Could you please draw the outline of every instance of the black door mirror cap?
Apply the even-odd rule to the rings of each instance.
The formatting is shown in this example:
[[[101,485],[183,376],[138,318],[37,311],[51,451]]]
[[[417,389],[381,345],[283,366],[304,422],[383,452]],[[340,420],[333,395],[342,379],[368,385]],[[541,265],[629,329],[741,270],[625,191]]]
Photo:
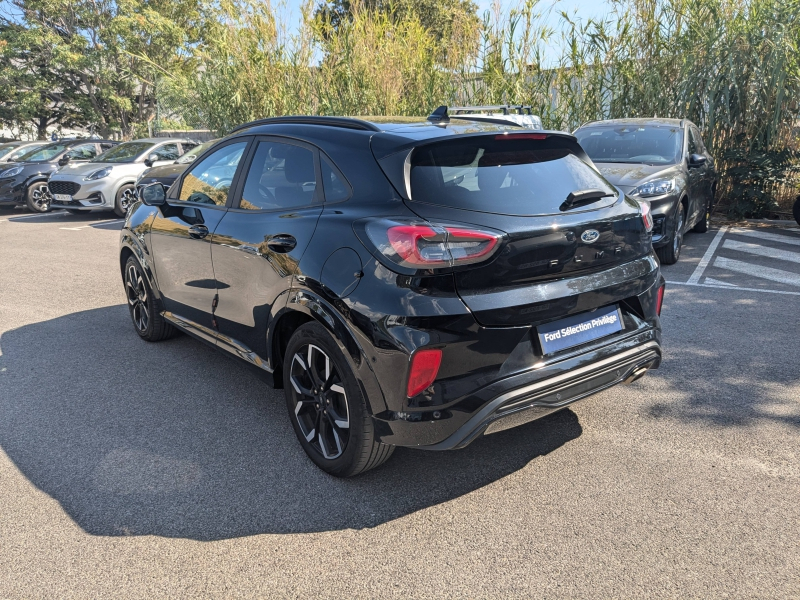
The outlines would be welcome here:
[[[166,204],[166,190],[161,182],[156,182],[140,187],[139,196],[143,204],[150,206],[161,206]]]
[[[63,166],[69,163],[71,159],[72,158],[68,155],[63,155],[58,161],[59,166]]]
[[[707,157],[700,154],[691,154],[689,157],[689,167],[699,167],[707,163]]]
[[[148,167],[152,167],[154,163],[158,161],[158,156],[154,153],[152,154],[151,154],[144,160],[144,164]]]

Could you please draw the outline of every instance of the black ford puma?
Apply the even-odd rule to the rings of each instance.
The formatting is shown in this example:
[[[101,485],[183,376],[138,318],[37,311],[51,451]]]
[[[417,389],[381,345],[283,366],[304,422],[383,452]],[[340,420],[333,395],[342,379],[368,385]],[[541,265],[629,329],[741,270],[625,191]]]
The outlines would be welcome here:
[[[245,361],[285,393],[289,415],[301,446],[318,466],[337,476],[352,476],[383,463],[397,446],[441,450],[463,448],[478,437],[533,420],[617,383],[633,381],[661,362],[659,314],[665,285],[652,246],[650,204],[627,197],[600,176],[572,135],[450,117],[443,107],[416,123],[329,117],[278,117],[245,124],[201,155],[167,191],[158,182],[141,188],[141,201],[128,216],[121,235],[120,266],[134,325],[141,338],[158,342],[181,330]]]

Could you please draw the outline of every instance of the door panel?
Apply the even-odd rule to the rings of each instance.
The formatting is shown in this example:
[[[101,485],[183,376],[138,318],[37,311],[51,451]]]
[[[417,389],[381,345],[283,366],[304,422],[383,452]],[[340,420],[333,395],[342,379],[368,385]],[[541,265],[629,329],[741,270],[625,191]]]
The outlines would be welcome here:
[[[218,149],[189,170],[177,185],[177,198],[168,199],[169,204],[160,208],[151,228],[151,241],[157,280],[167,310],[210,329],[213,328],[212,306],[217,289],[211,254],[212,237],[224,215],[232,181],[239,163],[248,145],[248,140],[237,140]]]
[[[699,220],[700,215],[704,215],[708,199],[708,193],[706,189],[708,176],[708,163],[699,167],[694,167],[688,168],[689,208],[686,224],[687,228],[695,223]],[[693,154],[698,154],[705,155],[700,138],[698,130],[693,127],[688,127],[688,155],[687,160]]]
[[[220,333],[243,343],[261,356],[266,356],[266,335],[267,323],[272,306],[291,285],[292,276],[297,273],[297,266],[313,234],[322,209],[316,151],[303,145],[259,138],[249,169],[234,194],[232,206],[220,223],[212,239],[212,255],[215,274],[218,284],[219,302],[214,314]]]
[[[210,244],[211,238],[225,212],[220,208],[189,206],[177,204],[162,207],[153,222],[150,237],[159,289],[163,295],[165,309],[208,328],[212,327],[212,303],[217,290],[212,266]]]

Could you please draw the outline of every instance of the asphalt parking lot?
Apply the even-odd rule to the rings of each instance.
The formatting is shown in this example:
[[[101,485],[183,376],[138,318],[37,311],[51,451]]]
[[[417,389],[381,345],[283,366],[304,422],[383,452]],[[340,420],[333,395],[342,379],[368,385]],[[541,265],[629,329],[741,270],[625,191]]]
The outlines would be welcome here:
[[[663,316],[665,359],[661,368],[630,386],[619,386],[539,421],[481,439],[460,452],[436,453],[400,449],[384,467],[352,480],[335,480],[312,466],[293,437],[281,393],[269,389],[245,368],[184,335],[158,345],[140,341],[130,324],[116,258],[119,221],[110,213],[78,216],[0,211],[0,598],[63,597],[246,596],[381,597],[799,597],[800,586],[800,229],[727,227],[687,236],[681,262],[663,270],[668,283]]]

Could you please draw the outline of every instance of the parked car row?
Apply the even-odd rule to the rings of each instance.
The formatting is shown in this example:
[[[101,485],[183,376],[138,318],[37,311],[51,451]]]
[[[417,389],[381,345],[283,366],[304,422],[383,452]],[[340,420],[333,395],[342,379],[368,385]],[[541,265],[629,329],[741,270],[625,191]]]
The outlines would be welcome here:
[[[352,476],[382,464],[398,446],[440,450],[460,449],[482,436],[531,421],[620,382],[634,382],[662,361],[660,313],[666,287],[652,242],[681,246],[682,233],[707,218],[714,163],[692,141],[692,125],[685,120],[590,123],[571,135],[488,114],[485,106],[470,110],[441,107],[424,120],[296,116],[271,118],[245,124],[203,151],[173,182],[142,176],[139,198],[121,230],[119,262],[133,326],[142,339],[156,343],[182,331],[248,364],[285,394],[288,415],[299,443],[315,465],[336,476]],[[693,181],[701,163],[707,165],[701,181]],[[654,209],[661,224],[655,235]]]
[[[136,179],[150,168],[170,165],[199,145],[196,141],[186,138],[151,138],[122,143],[110,140],[89,140],[85,139],[67,140],[51,143],[16,144],[9,155],[15,157],[14,162],[0,162],[0,206],[26,205],[33,212],[46,212],[54,207],[65,209],[72,213],[100,209],[111,210],[123,217],[136,198]]]

